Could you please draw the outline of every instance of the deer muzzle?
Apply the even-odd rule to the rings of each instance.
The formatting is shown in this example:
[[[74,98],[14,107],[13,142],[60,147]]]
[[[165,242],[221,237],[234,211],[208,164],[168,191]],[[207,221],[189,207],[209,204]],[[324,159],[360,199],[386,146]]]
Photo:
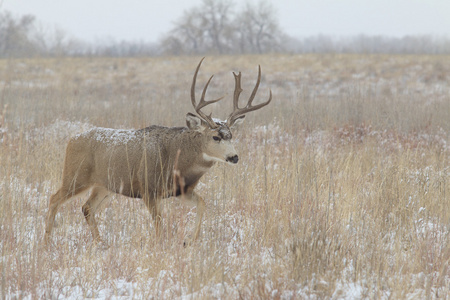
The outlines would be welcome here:
[[[230,163],[236,164],[238,161],[239,160],[238,155],[233,155],[235,156],[231,156],[227,157],[226,161]]]

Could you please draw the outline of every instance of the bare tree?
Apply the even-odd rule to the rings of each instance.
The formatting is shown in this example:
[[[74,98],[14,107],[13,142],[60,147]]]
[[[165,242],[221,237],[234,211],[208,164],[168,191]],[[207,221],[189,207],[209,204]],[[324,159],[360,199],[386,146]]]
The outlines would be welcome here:
[[[213,49],[220,54],[226,53],[229,47],[229,41],[232,35],[232,24],[230,20],[230,16],[232,12],[233,3],[229,0],[203,0],[204,8],[205,10],[203,15],[202,13],[202,23],[205,29],[206,38],[209,39]]]
[[[245,8],[239,13],[235,13],[234,4],[231,0],[203,0],[201,5],[186,11],[180,19],[162,41],[164,52],[172,54],[194,54],[216,53],[220,54],[243,53],[262,53],[280,50],[284,35],[279,28],[274,11],[274,9],[270,3],[262,1],[254,5],[250,4],[246,4]]]
[[[39,47],[30,40],[30,33],[35,21],[34,16],[26,15],[19,18],[14,18],[9,12],[0,13],[0,56],[10,56],[19,57],[37,55],[40,51]]]
[[[44,56],[67,55],[70,47],[76,43],[64,30],[56,26],[48,26],[41,23],[33,15],[27,15],[16,17],[7,11],[0,14],[0,57],[19,57]]]
[[[241,53],[264,53],[282,50],[283,39],[285,39],[285,35],[278,26],[274,7],[268,1],[260,1],[259,3],[255,4],[246,3],[246,7],[236,18],[236,31],[239,47]]]
[[[221,54],[229,52],[229,41],[232,34],[231,17],[233,14],[233,3],[229,0],[203,0],[199,7],[194,7],[184,12],[181,18],[176,22],[174,27],[162,41],[162,45],[166,53],[175,54],[180,54],[185,53],[189,54],[200,53],[217,53]]]
[[[175,23],[175,27],[170,31],[166,38],[162,39],[162,45],[168,53],[178,55],[183,53],[187,53],[189,54],[203,52],[200,50],[205,48],[203,21],[200,12],[198,8],[192,8],[192,9],[185,11],[180,20]]]

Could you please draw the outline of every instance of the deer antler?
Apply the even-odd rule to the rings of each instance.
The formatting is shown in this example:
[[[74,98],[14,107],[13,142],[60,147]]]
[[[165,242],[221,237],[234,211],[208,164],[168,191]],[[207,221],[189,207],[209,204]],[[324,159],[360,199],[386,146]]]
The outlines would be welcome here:
[[[262,67],[258,66],[258,76],[256,84],[246,106],[243,108],[239,108],[239,105],[238,105],[240,93],[243,91],[241,87],[241,71],[237,74],[233,72],[235,79],[235,88],[233,102],[233,112],[229,116],[226,123],[230,128],[238,118],[248,112],[254,111],[259,109],[267,105],[271,102],[272,98],[272,93],[270,89],[270,93],[269,98],[266,102],[253,106],[252,107],[252,103],[257,92],[260,83],[261,75],[261,68]]]
[[[214,75],[211,76],[207,82],[203,90],[200,101],[197,105],[196,103],[195,96],[195,87],[197,75],[200,67],[204,59],[205,58],[202,58],[198,65],[194,75],[192,84],[191,89],[191,100],[197,114],[206,122],[207,122],[212,129],[220,127],[212,120],[211,113],[209,116],[202,112],[201,109],[206,106],[210,104],[212,104],[219,101],[225,97],[223,97],[214,100],[206,101],[204,100],[207,88]]]

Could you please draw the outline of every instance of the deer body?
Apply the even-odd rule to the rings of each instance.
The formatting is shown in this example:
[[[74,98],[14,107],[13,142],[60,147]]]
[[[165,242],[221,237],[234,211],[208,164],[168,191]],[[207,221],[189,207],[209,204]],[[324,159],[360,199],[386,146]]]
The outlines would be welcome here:
[[[53,228],[55,216],[60,205],[84,191],[91,190],[90,196],[81,208],[95,240],[101,241],[95,218],[95,212],[109,194],[114,193],[134,198],[142,198],[153,217],[157,235],[159,235],[161,223],[159,203],[164,198],[181,196],[184,202],[197,207],[196,223],[192,241],[199,236],[202,217],[205,209],[205,202],[194,190],[201,177],[217,162],[223,162],[234,164],[238,163],[238,156],[231,142],[232,137],[231,130],[235,124],[242,122],[245,113],[261,108],[271,102],[271,93],[268,101],[254,106],[251,105],[260,81],[260,70],[255,88],[245,108],[238,108],[238,100],[240,92],[240,75],[235,74],[236,84],[234,96],[234,109],[226,122],[215,121],[200,110],[205,106],[221,99],[207,101],[203,99],[212,76],[203,89],[202,97],[197,105],[195,98],[195,82],[202,60],[196,69],[191,89],[191,101],[198,115],[187,113],[186,118],[186,127],[174,127],[152,126],[137,130],[126,130],[103,128],[94,128],[72,138],[67,145],[63,173],[62,185],[58,191],[50,197],[44,240],[48,243]]]
[[[98,185],[105,187],[112,192],[135,198],[142,198],[144,194],[151,198],[161,197],[166,198],[172,195],[173,189],[173,171],[175,160],[177,159],[177,168],[183,172],[181,176],[185,179],[185,188],[197,182],[204,173],[213,165],[213,161],[205,161],[202,155],[205,151],[203,137],[200,133],[185,127],[173,127],[151,126],[140,130],[119,130],[104,128],[94,128],[71,139],[67,147],[63,178],[77,178],[76,182],[67,182],[80,188]],[[181,151],[177,158],[177,152],[181,149],[189,149],[189,151]],[[68,190],[70,192],[75,186],[71,186]]]

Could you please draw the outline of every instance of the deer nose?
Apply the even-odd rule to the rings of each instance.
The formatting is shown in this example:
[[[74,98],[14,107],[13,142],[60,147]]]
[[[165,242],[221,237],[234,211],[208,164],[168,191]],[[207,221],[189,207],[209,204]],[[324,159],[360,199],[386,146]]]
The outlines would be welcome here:
[[[235,165],[238,161],[239,160],[238,155],[235,155],[227,158],[227,162],[234,163]]]

